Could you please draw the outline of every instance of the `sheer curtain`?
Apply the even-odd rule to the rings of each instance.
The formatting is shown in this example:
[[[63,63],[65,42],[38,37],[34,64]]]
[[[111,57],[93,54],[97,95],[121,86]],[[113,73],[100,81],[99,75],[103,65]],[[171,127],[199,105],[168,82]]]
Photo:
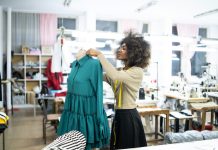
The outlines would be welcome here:
[[[29,47],[39,47],[40,45],[40,31],[39,33],[40,19],[39,14],[31,13],[12,12],[12,50],[14,50],[16,52],[21,52],[21,45],[25,45]]]
[[[178,36],[189,37],[197,37],[198,35],[198,26],[193,24],[177,24],[177,26]]]
[[[199,27],[197,25],[191,24],[177,24],[177,26],[178,36],[190,38],[190,41],[185,41],[187,42],[181,41],[181,46],[182,44],[184,48],[182,56],[182,63],[181,61],[182,67],[182,71],[187,79],[190,80],[191,78],[191,59],[193,56],[195,52],[194,51],[196,47],[197,40],[193,38],[198,36],[198,31]],[[194,39],[191,39],[192,38]]]
[[[41,45],[46,45],[46,46],[50,45],[54,45],[55,41],[56,41],[57,29],[57,15],[51,14],[40,14],[40,33]]]

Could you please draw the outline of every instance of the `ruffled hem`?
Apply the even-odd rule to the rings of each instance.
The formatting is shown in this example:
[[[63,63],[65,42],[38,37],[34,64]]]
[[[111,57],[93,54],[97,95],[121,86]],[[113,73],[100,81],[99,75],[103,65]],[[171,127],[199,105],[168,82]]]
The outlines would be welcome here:
[[[80,131],[86,137],[86,141],[87,145],[86,144],[86,149],[96,148],[100,148],[105,146],[109,144],[110,135],[110,131],[105,111],[104,110],[103,116],[104,114],[104,122],[100,124],[97,120],[96,111],[96,101],[94,97],[92,96],[86,97],[88,96],[80,96],[76,95],[68,94],[65,101],[64,110],[62,113],[60,122],[58,128],[58,132],[57,130],[58,135],[62,135],[70,131],[75,130]],[[99,127],[102,126],[103,130]]]

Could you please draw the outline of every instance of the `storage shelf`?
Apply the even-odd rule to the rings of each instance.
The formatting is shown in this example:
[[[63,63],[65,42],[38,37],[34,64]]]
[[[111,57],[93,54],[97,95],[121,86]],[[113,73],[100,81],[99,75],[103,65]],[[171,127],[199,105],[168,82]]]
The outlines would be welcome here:
[[[12,69],[17,71],[21,74],[24,79],[20,79],[16,80],[21,84],[24,84],[22,85],[26,92],[24,93],[25,95],[25,102],[27,102],[27,92],[29,91],[33,91],[33,89],[37,86],[38,86],[40,90],[41,88],[42,83],[45,83],[48,79],[44,77],[40,77],[45,73],[45,69],[47,68],[47,62],[52,56],[52,54],[28,54],[18,53],[14,53],[13,57],[12,58]],[[34,76],[35,73],[40,73],[36,76]],[[36,79],[33,77],[37,77],[37,79]],[[28,79],[27,77],[28,74]],[[25,103],[24,105],[26,105]]]
[[[32,81],[40,81],[42,79],[26,79],[27,82]]]

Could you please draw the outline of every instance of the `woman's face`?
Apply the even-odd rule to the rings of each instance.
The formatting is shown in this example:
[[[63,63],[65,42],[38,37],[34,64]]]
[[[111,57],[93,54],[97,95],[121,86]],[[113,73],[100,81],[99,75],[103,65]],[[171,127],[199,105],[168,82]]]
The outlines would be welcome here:
[[[121,45],[117,52],[117,59],[120,60],[126,60],[127,58],[127,47],[125,43]]]

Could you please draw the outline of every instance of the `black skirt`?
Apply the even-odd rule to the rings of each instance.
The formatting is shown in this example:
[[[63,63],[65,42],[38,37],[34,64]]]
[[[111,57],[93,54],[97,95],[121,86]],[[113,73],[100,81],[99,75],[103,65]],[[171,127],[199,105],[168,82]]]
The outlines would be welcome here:
[[[116,149],[122,149],[129,148],[142,147],[147,146],[147,144],[143,127],[138,111],[135,109],[118,109],[117,111],[116,109],[114,120],[113,120],[111,133],[110,148],[111,150]]]

